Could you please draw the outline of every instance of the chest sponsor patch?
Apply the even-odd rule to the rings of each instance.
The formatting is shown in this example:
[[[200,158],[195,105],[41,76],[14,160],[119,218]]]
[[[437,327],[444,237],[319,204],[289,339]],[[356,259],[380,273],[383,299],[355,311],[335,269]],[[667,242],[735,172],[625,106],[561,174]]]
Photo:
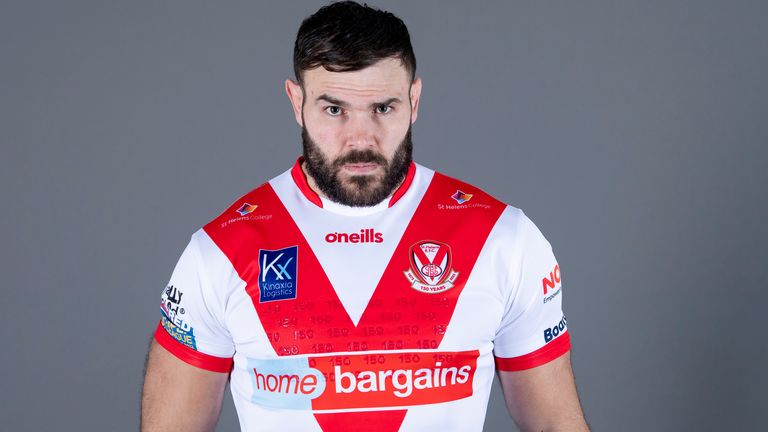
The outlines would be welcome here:
[[[473,395],[473,379],[477,366],[479,350],[456,352],[372,352],[344,355],[327,355],[270,359],[249,359],[247,366],[253,389],[252,403],[276,408],[305,410],[328,410],[366,408],[384,408],[441,403],[465,398]]]
[[[452,288],[458,276],[458,272],[453,270],[451,249],[449,245],[441,242],[428,240],[418,242],[409,248],[409,255],[411,267],[403,273],[411,284],[412,288],[425,293],[440,293]]]
[[[298,284],[297,264],[298,254],[298,246],[292,246],[283,249],[275,250],[259,250],[259,269],[258,282],[260,294],[260,302],[265,302],[296,299]]]

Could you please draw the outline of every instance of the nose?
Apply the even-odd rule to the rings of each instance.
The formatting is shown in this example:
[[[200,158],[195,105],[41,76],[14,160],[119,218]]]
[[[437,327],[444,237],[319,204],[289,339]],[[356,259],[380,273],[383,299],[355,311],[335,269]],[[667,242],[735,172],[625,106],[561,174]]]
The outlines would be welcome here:
[[[349,116],[345,124],[344,134],[346,146],[355,149],[364,149],[376,146],[379,124],[370,116],[363,113],[355,113]]]

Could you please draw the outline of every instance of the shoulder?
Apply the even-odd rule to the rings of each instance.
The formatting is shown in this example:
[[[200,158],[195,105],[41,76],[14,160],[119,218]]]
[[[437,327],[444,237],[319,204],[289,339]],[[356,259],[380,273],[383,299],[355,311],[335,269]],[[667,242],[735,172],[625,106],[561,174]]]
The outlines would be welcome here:
[[[232,235],[236,235],[239,227],[266,222],[273,218],[274,203],[278,200],[272,185],[274,181],[282,179],[291,174],[287,171],[253,189],[236,199],[215,217],[203,226],[202,231],[215,240]]]
[[[427,195],[431,195],[437,200],[441,202],[440,208],[448,210],[467,210],[479,212],[490,210],[496,210],[503,209],[506,205],[479,187],[439,172],[435,171],[428,189]]]
[[[433,195],[437,195],[438,207],[445,216],[460,218],[469,222],[476,217],[489,217],[497,219],[493,229],[492,238],[505,242],[509,248],[510,243],[520,245],[531,242],[546,242],[538,228],[522,209],[499,200],[479,187],[439,172],[435,172],[430,186]]]
[[[437,208],[443,211],[445,215],[459,218],[490,217],[498,219],[498,223],[507,229],[516,230],[528,220],[522,210],[498,199],[479,187],[439,172],[435,172],[430,187],[430,194],[438,201]]]
[[[218,229],[225,228],[231,224],[252,219],[258,212],[260,206],[259,203],[263,201],[263,197],[269,194],[271,188],[269,183],[264,183],[235,200],[218,215],[203,226],[206,232],[217,231]]]
[[[214,290],[220,292],[227,292],[220,289],[221,281],[230,280],[233,271],[232,262],[232,251],[242,251],[247,242],[245,240],[254,228],[267,226],[263,223],[272,219],[272,213],[267,206],[264,198],[270,195],[271,188],[268,183],[264,183],[236,199],[215,217],[205,224],[192,235],[186,251],[195,264],[196,269],[202,280],[216,281]]]

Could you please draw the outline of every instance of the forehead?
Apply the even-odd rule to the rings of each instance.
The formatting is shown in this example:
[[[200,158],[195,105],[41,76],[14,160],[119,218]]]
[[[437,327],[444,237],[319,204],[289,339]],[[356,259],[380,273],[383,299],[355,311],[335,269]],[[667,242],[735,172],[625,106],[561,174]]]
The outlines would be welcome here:
[[[351,98],[384,97],[396,97],[407,98],[407,94],[410,87],[410,75],[399,59],[384,59],[362,70],[343,72],[332,72],[320,67],[305,71],[303,75],[304,87],[308,98],[313,99],[320,95],[325,94],[341,98],[346,97]]]

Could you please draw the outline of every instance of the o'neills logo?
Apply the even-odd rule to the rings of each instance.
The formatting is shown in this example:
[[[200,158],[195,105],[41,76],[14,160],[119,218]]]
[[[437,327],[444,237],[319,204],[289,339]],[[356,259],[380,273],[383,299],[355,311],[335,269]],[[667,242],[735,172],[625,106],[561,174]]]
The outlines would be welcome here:
[[[371,228],[367,229],[362,229],[357,233],[341,233],[337,232],[329,233],[325,236],[325,241],[329,243],[383,243],[383,234]]]
[[[438,293],[443,292],[453,287],[454,283],[458,276],[458,273],[452,269],[452,258],[450,246],[444,243],[433,241],[421,241],[410,247],[409,254],[411,268],[404,272],[405,276],[411,284],[411,288],[427,293]]]
[[[440,403],[466,398],[473,394],[473,379],[477,366],[478,350],[458,352],[367,352],[363,354],[280,358],[274,359],[248,360],[248,372],[251,377],[253,391],[252,402],[265,406],[289,409],[329,410],[359,408],[381,408]]]

